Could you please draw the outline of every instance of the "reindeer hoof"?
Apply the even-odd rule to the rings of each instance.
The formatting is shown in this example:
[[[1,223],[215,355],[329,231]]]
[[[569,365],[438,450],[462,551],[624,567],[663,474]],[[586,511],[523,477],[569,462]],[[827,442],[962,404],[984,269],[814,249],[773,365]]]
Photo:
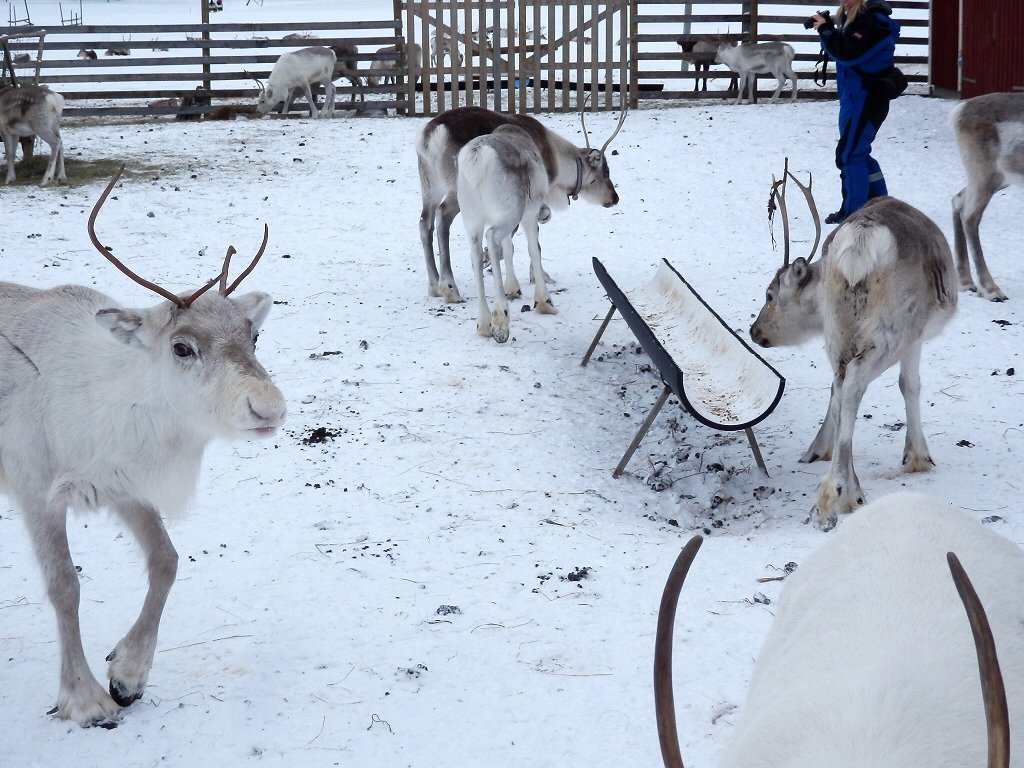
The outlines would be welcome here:
[[[132,691],[122,683],[112,679],[110,681],[108,690],[111,697],[120,707],[126,707],[139,700],[142,696],[142,690]]]

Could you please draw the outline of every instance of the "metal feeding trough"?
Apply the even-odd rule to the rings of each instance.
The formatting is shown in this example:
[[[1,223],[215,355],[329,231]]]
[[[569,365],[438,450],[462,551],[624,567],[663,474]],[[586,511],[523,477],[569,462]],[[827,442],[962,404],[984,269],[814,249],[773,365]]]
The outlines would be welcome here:
[[[596,256],[593,260],[594,269],[612,304],[581,364],[585,367],[615,312],[619,312],[658,371],[665,386],[612,475],[620,475],[670,395],[674,394],[684,409],[700,422],[716,430],[745,432],[757,465],[768,474],[752,428],[772,413],[783,395],[785,378],[754,351],[704,300],[668,261],[664,260],[651,280],[642,287],[626,292],[619,287]]]

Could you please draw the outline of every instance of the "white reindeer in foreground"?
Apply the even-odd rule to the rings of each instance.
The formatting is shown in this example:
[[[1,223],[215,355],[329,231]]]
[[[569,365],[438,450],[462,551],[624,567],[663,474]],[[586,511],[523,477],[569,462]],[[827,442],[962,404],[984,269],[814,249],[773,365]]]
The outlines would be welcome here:
[[[511,241],[512,235],[521,222],[526,235],[531,261],[531,274],[543,275],[538,231],[540,222],[550,218],[550,210],[544,202],[548,192],[549,182],[543,159],[531,135],[521,127],[512,124],[499,126],[491,133],[470,140],[458,154],[457,197],[471,245],[471,254],[478,296],[477,333],[492,337],[499,343],[507,342],[509,334],[509,316],[505,284],[502,279],[501,258],[506,258],[510,280],[515,280],[511,249],[505,254],[502,243]],[[489,252],[495,291],[495,309],[490,313],[484,288],[483,267],[484,263],[483,246],[485,240]],[[543,314],[556,314],[544,279],[536,279],[534,309]]]
[[[754,93],[758,74],[772,74],[777,80],[777,85],[769,103],[774,103],[780,94],[786,79],[790,79],[792,86],[791,100],[796,101],[798,92],[797,77],[792,68],[795,52],[791,45],[780,42],[766,42],[762,43],[726,43],[719,46],[715,61],[728,67],[740,77],[735,104],[742,102],[744,89],[748,90],[747,99],[752,104],[754,100]]]
[[[758,657],[734,733],[719,762],[720,768],[984,768],[1010,768],[1010,753],[1022,765],[1024,700],[1024,606],[1018,592],[1024,576],[1024,551],[942,501],[924,495],[903,493],[887,496],[864,508],[787,578],[770,631]],[[679,557],[666,585],[658,620],[654,680],[659,735],[666,768],[682,768],[672,694],[672,637],[677,597],[702,539],[694,537]]]
[[[957,303],[956,274],[948,243],[933,221],[913,207],[892,197],[877,197],[852,215],[825,240],[822,258],[811,262],[820,236],[820,224],[809,186],[801,185],[788,170],[772,189],[773,198],[779,200],[786,233],[785,260],[767,289],[765,303],[750,330],[751,340],[764,347],[797,344],[823,331],[826,350],[834,375],[827,416],[801,462],[832,459],[831,466],[817,489],[815,523],[827,531],[835,526],[838,514],[852,511],[865,500],[853,465],[852,438],[859,407],[868,385],[890,367],[900,362],[899,386],[905,400],[907,431],[902,463],[905,472],[928,471],[933,465],[922,428],[920,412],[920,359],[923,342],[937,335],[955,311]],[[810,204],[818,233],[810,257],[789,262],[789,246],[784,197],[787,176],[800,186]]]
[[[978,292],[981,297],[1002,302],[1007,298],[990,275],[983,254],[979,232],[982,216],[993,195],[1010,184],[1024,185],[1024,93],[993,93],[969,99],[958,105],[951,114],[951,125],[967,175],[967,186],[953,197],[954,243],[961,288]],[[979,285],[972,280],[968,257],[968,245],[972,254]]]
[[[261,89],[256,104],[257,111],[261,114],[267,114],[281,103],[283,113],[287,114],[295,97],[301,93],[307,100],[311,117],[320,118],[334,114],[335,90],[333,80],[336,61],[335,53],[329,48],[321,46],[312,46],[293,51],[283,53],[273,67],[267,85],[257,82]],[[326,92],[324,105],[318,111],[311,87],[315,83],[321,84]]]
[[[464,145],[472,139],[493,132],[498,126],[512,124],[524,129],[531,135],[543,159],[548,178],[548,193],[545,202],[550,208],[563,208],[579,197],[607,208],[615,206],[619,199],[610,177],[606,156],[608,147],[621,128],[626,115],[625,109],[621,114],[615,130],[600,149],[592,148],[584,122],[585,148],[577,147],[529,116],[500,114],[480,107],[461,107],[446,111],[429,121],[419,136],[416,147],[422,198],[422,208],[419,222],[420,234],[428,275],[428,291],[431,296],[442,296],[447,303],[462,302],[452,271],[449,242],[450,226],[460,209],[456,193],[456,157]],[[510,298],[520,295],[519,283],[510,268],[505,283],[506,293]],[[433,243],[436,224],[440,261],[440,274],[435,259]],[[511,240],[502,246],[504,254],[511,256]],[[543,275],[532,274],[531,279],[538,281],[545,279]]]
[[[14,160],[19,139],[36,135],[50,147],[49,162],[40,185],[47,186],[55,176],[59,182],[66,181],[63,146],[60,130],[60,123],[64,102],[63,97],[44,86],[27,85],[0,89],[0,135],[4,144],[7,170],[5,184],[15,180]],[[31,155],[27,150],[25,160]]]
[[[86,726],[115,727],[121,709],[142,697],[153,661],[161,615],[176,574],[177,558],[160,516],[181,511],[194,493],[205,447],[213,437],[262,437],[274,433],[285,417],[285,400],[255,356],[255,338],[273,303],[265,292],[229,297],[266,249],[268,233],[251,265],[229,286],[226,281],[233,247],[229,249],[219,276],[189,296],[178,296],[133,274],[101,244],[93,229],[98,212],[121,172],[107,186],[89,216],[88,229],[94,246],[119,269],[168,300],[150,309],[128,309],[90,287],[69,285],[44,290],[0,282],[0,486],[18,506],[27,525],[58,621],[61,665],[59,694],[53,714]],[[138,619],[109,655],[109,693],[94,678],[83,651],[79,620],[80,586],[66,532],[67,509],[89,510],[107,507],[127,525],[145,553],[150,586]],[[208,290],[219,282],[220,292]]]

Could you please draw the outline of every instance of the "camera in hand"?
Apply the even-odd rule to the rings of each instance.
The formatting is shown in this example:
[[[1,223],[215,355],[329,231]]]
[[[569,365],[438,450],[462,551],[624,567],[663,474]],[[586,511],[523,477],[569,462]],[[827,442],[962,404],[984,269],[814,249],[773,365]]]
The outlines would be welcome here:
[[[803,28],[808,30],[813,28],[815,23],[814,17],[806,19],[803,23]],[[830,18],[830,10],[823,10],[818,12],[818,15],[824,17],[827,22]]]

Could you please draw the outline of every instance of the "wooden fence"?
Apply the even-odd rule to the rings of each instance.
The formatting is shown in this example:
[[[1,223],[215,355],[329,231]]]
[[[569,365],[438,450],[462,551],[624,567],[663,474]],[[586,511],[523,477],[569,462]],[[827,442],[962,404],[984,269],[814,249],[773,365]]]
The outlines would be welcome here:
[[[824,88],[814,87],[815,65],[820,53],[819,37],[814,31],[804,29],[803,22],[821,8],[834,8],[837,3],[820,0],[748,0],[730,3],[719,0],[634,0],[635,7],[631,79],[635,104],[639,100],[675,100],[701,98],[733,98],[736,94],[727,92],[730,77],[723,65],[712,65],[711,73],[715,78],[706,91],[694,92],[702,75],[691,67],[692,55],[684,52],[681,42],[734,40],[751,41],[780,40],[792,44],[796,51],[795,70],[800,82],[800,98],[816,97],[835,98],[834,64],[829,66],[830,79]],[[928,84],[929,0],[890,0],[894,17],[902,26],[901,38],[896,51],[897,64],[907,73],[911,83]],[[769,95],[774,89],[776,80],[768,75],[765,85],[770,88],[758,95]]]
[[[407,43],[418,45],[423,55],[421,97],[415,113],[429,115],[459,104],[477,104],[499,110],[528,112],[577,110],[586,98],[592,110],[620,109],[628,96],[629,29],[635,0],[615,0],[599,3],[588,0],[402,0],[401,6]],[[416,101],[410,81],[409,102]]]
[[[65,116],[210,113],[229,100],[254,104],[259,90],[253,78],[266,79],[280,54],[306,45],[357,44],[360,70],[368,70],[372,61],[382,61],[386,68],[374,74],[401,77],[404,71],[392,57],[377,53],[377,49],[402,44],[399,20],[387,19],[377,21],[293,23],[65,26],[45,30],[34,27],[0,27],[0,37],[7,35],[12,55],[28,54],[30,60],[15,69],[20,81],[47,84],[66,98]],[[405,109],[406,89],[395,84],[367,85],[365,80],[360,88],[344,80],[337,88],[337,107],[344,108],[352,98],[366,99],[365,109]],[[187,95],[199,86],[209,91],[210,101],[184,109],[167,105],[166,100]],[[96,59],[78,58],[79,50],[94,50]],[[44,45],[38,45],[35,35],[43,35]],[[128,55],[112,55],[116,50],[126,51]]]
[[[193,114],[213,111],[227,99],[253,104],[258,90],[252,78],[265,78],[281,52],[310,44],[356,43],[362,86],[339,82],[337,105],[344,109],[355,96],[364,97],[368,109],[394,109],[411,114],[431,115],[460,104],[479,104],[493,109],[526,112],[578,110],[585,103],[598,110],[620,109],[624,103],[727,97],[727,70],[713,65],[708,91],[694,92],[699,76],[682,44],[702,40],[784,40],[794,46],[802,97],[835,98],[834,80],[820,90],[811,84],[819,51],[817,34],[803,28],[803,21],[824,4],[821,0],[612,0],[600,3],[589,0],[395,0],[395,19],[348,22],[102,26],[64,26],[45,31],[27,26],[0,28],[0,36],[9,35],[12,54],[30,57],[20,65],[19,76],[51,85],[68,99],[67,115],[173,114],[183,109],[160,103],[205,86],[213,103],[190,108]],[[896,59],[920,93],[928,82],[929,0],[891,0],[894,15],[904,28]],[[368,86],[365,76],[376,62],[378,81]],[[90,60],[76,57],[81,49],[95,50],[97,58]],[[108,49],[126,49],[128,56],[104,55]],[[45,47],[31,35],[44,34]],[[393,45],[391,54],[378,50]]]

